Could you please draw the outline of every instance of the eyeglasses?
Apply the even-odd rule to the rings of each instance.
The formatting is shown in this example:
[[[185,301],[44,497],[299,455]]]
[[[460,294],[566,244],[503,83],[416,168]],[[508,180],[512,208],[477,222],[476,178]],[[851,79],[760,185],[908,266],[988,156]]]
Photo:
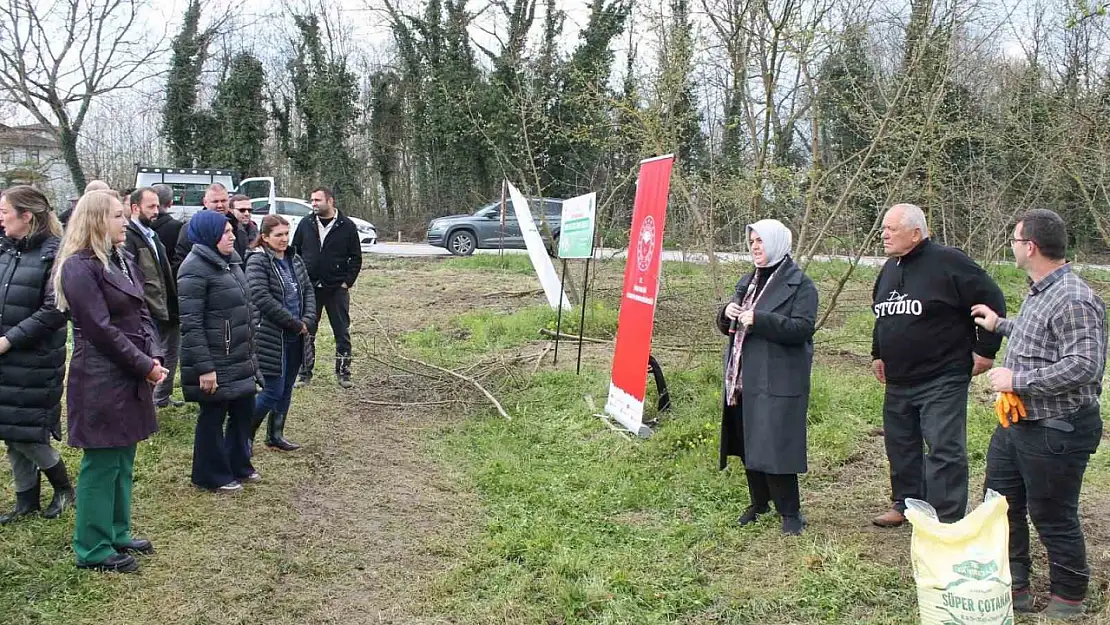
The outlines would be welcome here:
[[[238,212],[243,213],[248,213],[252,210],[249,208],[238,208],[240,209],[234,209]]]

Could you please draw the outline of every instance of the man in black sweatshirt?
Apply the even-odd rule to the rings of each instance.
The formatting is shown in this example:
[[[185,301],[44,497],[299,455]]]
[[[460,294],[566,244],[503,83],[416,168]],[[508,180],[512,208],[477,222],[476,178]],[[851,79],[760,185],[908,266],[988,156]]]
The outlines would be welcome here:
[[[352,351],[349,329],[350,323],[350,302],[349,289],[353,286],[361,269],[362,257],[357,225],[335,208],[332,191],[325,187],[318,187],[312,191],[310,198],[315,213],[299,221],[291,245],[302,257],[314,286],[317,310],[326,312],[335,338],[336,352],[335,370],[339,385],[344,388],[352,387],[350,366]],[[297,385],[302,386],[311,380],[315,363],[315,336],[309,335],[305,343],[305,355]]]
[[[955,522],[965,515],[968,498],[968,464],[966,446],[967,404],[971,377],[989,370],[1002,341],[1000,335],[976,329],[970,309],[981,302],[990,302],[991,307],[1005,308],[1004,294],[988,274],[962,251],[929,241],[925,215],[918,206],[898,203],[885,214],[882,227],[884,250],[889,258],[874,284],[873,297],[874,326],[872,351],[874,375],[886,388],[883,419],[892,490],[893,508],[872,521],[879,527],[896,527],[905,522],[905,499],[922,499],[934,506],[941,522]]]

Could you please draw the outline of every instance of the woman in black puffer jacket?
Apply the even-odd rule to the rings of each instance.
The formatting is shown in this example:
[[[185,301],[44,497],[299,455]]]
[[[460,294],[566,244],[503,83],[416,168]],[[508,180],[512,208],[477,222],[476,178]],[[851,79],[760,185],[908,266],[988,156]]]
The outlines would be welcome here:
[[[257,357],[265,387],[256,400],[252,439],[263,421],[269,416],[266,441],[267,446],[284,451],[293,451],[301,447],[284,439],[283,431],[294,385],[303,358],[305,335],[315,332],[317,320],[314,292],[303,260],[289,249],[289,223],[279,215],[268,215],[263,219],[260,239],[261,251],[248,258],[246,272],[250,286],[254,313],[254,323],[259,336]]]
[[[194,443],[192,481],[196,486],[220,492],[232,492],[242,489],[241,481],[255,482],[261,479],[251,464],[250,433],[258,375],[255,361],[249,297],[241,259],[234,250],[235,234],[225,216],[215,211],[200,211],[189,221],[187,236],[195,245],[179,268],[178,289],[181,324],[181,382],[185,399],[200,403]]]
[[[0,525],[40,511],[40,473],[46,475],[54,490],[53,499],[42,515],[48,518],[56,518],[75,500],[75,494],[60,454],[50,444],[51,437],[61,440],[60,417],[66,355],[66,317],[56,306],[51,274],[60,242],[61,226],[42,193],[30,186],[15,186],[0,195],[0,287],[0,439],[6,442],[15,482],[16,502],[14,509],[0,517]]]

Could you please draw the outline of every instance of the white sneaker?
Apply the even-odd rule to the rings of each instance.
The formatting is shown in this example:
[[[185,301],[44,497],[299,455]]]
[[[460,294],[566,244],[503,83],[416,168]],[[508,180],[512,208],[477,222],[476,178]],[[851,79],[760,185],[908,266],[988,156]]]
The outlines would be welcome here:
[[[221,493],[230,493],[240,491],[244,488],[241,483],[237,481],[233,481],[229,483],[216,489],[216,492]]]

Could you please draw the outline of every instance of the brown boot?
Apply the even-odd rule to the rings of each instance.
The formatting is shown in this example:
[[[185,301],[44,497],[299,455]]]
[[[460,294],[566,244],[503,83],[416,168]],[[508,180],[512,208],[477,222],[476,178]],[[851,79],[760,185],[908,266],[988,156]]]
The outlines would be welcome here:
[[[895,528],[903,525],[906,521],[904,514],[896,509],[893,508],[872,520],[873,525],[884,528]]]

